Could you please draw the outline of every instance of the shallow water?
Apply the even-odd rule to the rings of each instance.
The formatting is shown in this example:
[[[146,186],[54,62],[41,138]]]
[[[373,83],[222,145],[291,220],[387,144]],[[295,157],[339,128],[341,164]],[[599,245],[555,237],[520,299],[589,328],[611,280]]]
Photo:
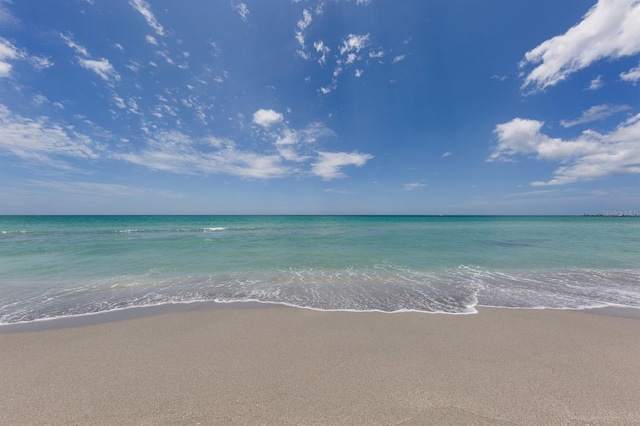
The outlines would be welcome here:
[[[640,307],[640,218],[570,217],[450,217],[357,216],[0,216],[0,323],[12,323],[100,312],[131,307],[198,301],[262,301],[324,310],[387,311],[411,310],[452,313],[473,313],[476,305],[521,308],[581,308],[611,305]]]

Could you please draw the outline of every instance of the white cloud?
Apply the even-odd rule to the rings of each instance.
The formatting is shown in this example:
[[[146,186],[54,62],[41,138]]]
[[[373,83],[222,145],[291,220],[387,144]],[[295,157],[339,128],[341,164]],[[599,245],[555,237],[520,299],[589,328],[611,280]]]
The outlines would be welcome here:
[[[442,154],[443,159],[444,158],[448,157],[452,155],[452,152],[446,152]]]
[[[392,63],[397,63],[403,61],[406,57],[407,56],[403,54],[401,55],[395,56],[392,61]]]
[[[160,36],[164,36],[165,32],[163,27],[160,25],[151,11],[149,4],[143,0],[132,0],[128,3],[143,16],[149,26],[155,30],[156,34]]]
[[[588,88],[590,90],[596,90],[602,88],[604,84],[601,75],[600,75],[593,80],[592,79]]]
[[[65,35],[61,33],[60,32],[60,37],[64,40],[68,47],[72,49],[79,55],[85,57],[90,57],[90,56],[86,48],[76,43],[73,39],[71,34]]]
[[[40,71],[51,67],[55,65],[50,59],[46,57],[33,56],[28,58],[29,63],[38,71]]]
[[[361,77],[364,72],[363,70],[357,69],[356,69],[354,73],[355,77],[359,78],[360,77]]]
[[[575,139],[566,141],[558,138],[551,138],[541,132],[543,122],[517,118],[507,123],[497,125],[495,131],[499,142],[487,161],[499,160],[508,161],[519,155],[528,155],[541,160],[556,161],[562,164],[554,173],[554,178],[546,182],[532,182],[532,186],[560,185],[589,180],[600,179],[616,175],[640,174],[640,113],[619,124],[612,132],[602,134],[588,129]]]
[[[79,59],[79,64],[84,68],[90,70],[94,72],[99,76],[106,81],[110,81],[112,79],[119,81],[120,77],[108,60],[104,58],[102,58],[99,60]]]
[[[635,85],[640,78],[640,65],[638,65],[638,66],[631,69],[627,72],[624,72],[620,74],[621,79],[632,83]]]
[[[278,155],[263,155],[251,152],[237,150],[232,141],[224,140],[216,147],[209,139],[201,141],[202,147],[208,146],[210,150],[197,149],[198,141],[193,141],[187,136],[181,133],[173,131],[158,134],[147,142],[147,148],[137,153],[127,153],[115,154],[114,158],[143,166],[151,169],[182,174],[210,173],[221,174],[226,174],[248,178],[266,179],[284,177],[293,171],[289,168],[281,165],[282,158]],[[218,149],[212,151],[211,146]]]
[[[151,35],[146,35],[145,38],[147,42],[148,43],[154,45],[158,45],[157,39]]]
[[[407,191],[411,191],[418,188],[425,187],[426,185],[427,184],[417,183],[407,183],[403,185],[404,190]]]
[[[626,105],[613,105],[606,104],[594,106],[583,112],[578,119],[568,121],[564,120],[561,121],[561,125],[566,128],[595,121],[606,118],[620,112],[625,111],[630,109],[630,106]]]
[[[533,91],[538,91],[554,85],[568,77],[571,73],[587,67],[598,60],[607,58],[615,59],[640,53],[640,2],[636,0],[600,0],[586,14],[581,22],[571,28],[565,33],[547,40],[525,54],[525,59],[520,63],[521,67],[531,64],[538,64],[526,77],[522,85],[522,89],[531,87]]]
[[[357,58],[356,54],[352,53],[349,53],[345,62],[346,64],[350,64],[354,62]]]
[[[317,61],[321,64],[325,64],[326,62],[326,55],[330,52],[330,48],[329,47],[324,45],[323,41],[319,40],[321,41],[315,42],[314,43],[314,47],[316,50],[316,52],[322,53],[322,56]]]
[[[369,160],[373,158],[373,155],[355,152],[351,153],[339,152],[318,152],[318,158],[315,163],[312,164],[312,173],[317,176],[321,177],[325,180],[345,177],[341,170],[342,167],[349,166],[351,165],[361,167]]]
[[[361,5],[366,5],[370,4],[372,0],[357,0],[356,4]]]
[[[277,112],[271,109],[258,109],[253,115],[253,122],[265,128],[267,128],[276,123],[283,121],[283,114]]]
[[[96,145],[86,136],[54,123],[48,117],[27,118],[11,112],[7,107],[0,105],[0,152],[4,151],[25,160],[42,162],[54,167],[69,168],[67,164],[59,160],[58,157],[71,157],[89,159],[97,159]]]
[[[304,10],[303,11],[303,18],[297,22],[297,27],[301,30],[299,31],[303,31],[309,26],[313,19],[311,13],[306,9]]]
[[[339,50],[342,55],[346,53],[353,52],[355,51],[356,53],[368,45],[370,34],[361,35],[349,34],[347,39],[343,40],[343,43]]]
[[[10,74],[12,69],[12,65],[8,62],[9,60],[24,59],[26,55],[24,52],[15,47],[12,43],[5,39],[0,37],[0,77],[8,77]]]
[[[246,4],[244,3],[239,3],[234,6],[234,7],[244,22],[247,22],[248,18],[247,18],[250,12]]]
[[[372,58],[381,58],[383,57],[385,53],[383,50],[378,50],[380,51],[374,52],[373,51],[369,53],[369,57]]]

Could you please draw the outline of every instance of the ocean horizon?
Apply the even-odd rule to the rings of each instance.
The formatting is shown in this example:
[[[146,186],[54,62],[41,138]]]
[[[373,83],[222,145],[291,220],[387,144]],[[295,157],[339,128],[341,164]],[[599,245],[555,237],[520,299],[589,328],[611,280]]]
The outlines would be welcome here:
[[[476,307],[580,309],[608,306],[640,307],[640,217],[591,216],[335,215],[27,215],[0,217],[0,325],[22,323],[115,311],[129,308],[199,302],[260,302],[331,311],[423,312],[453,314],[476,313]]]

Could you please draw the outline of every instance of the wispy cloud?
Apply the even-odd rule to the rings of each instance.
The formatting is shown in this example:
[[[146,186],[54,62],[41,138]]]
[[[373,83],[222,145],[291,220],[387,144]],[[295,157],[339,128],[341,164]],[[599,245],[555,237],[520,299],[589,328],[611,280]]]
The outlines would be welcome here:
[[[360,35],[354,34],[349,34],[347,38],[343,40],[342,45],[339,50],[341,55],[352,52],[358,52],[367,46],[369,42],[370,34],[364,34]]]
[[[71,158],[94,159],[98,158],[99,147],[89,137],[54,122],[46,117],[29,118],[13,113],[4,105],[0,105],[0,150],[7,152],[23,160],[34,161],[58,168],[71,168],[68,164],[61,159],[61,157]]]
[[[80,59],[79,64],[84,68],[94,72],[104,80],[107,81],[113,80],[120,81],[120,76],[115,70],[110,62],[104,58],[99,59],[101,60]]]
[[[553,86],[565,79],[574,72],[587,67],[596,61],[603,59],[615,59],[640,53],[640,3],[636,0],[600,0],[586,14],[580,22],[565,33],[547,40],[525,54],[525,58],[520,64],[521,68],[533,64],[538,64],[526,76],[522,85],[522,89],[529,89],[534,92]]]
[[[154,15],[151,11],[149,4],[143,0],[132,0],[128,3],[143,16],[149,26],[155,31],[157,35],[161,36],[165,36],[165,31],[162,25],[159,24]]]
[[[248,21],[248,16],[250,12],[246,4],[241,2],[240,3],[234,4],[234,8],[238,13],[243,21],[246,22]]]
[[[601,134],[592,130],[587,130],[573,140],[566,140],[550,137],[541,132],[543,122],[518,118],[506,123],[496,126],[495,132],[498,142],[488,160],[512,161],[518,155],[531,156],[540,160],[554,161],[562,164],[554,173],[554,178],[546,182],[540,181],[532,182],[532,186],[561,185],[581,181],[600,179],[616,175],[640,174],[640,117],[640,113],[619,124],[612,132]]]
[[[48,57],[30,56],[25,49],[21,49],[15,46],[13,43],[6,39],[0,37],[0,78],[6,77],[10,77],[13,67],[12,62],[17,61],[26,60],[32,67],[38,71],[51,67],[53,64]]]
[[[624,72],[620,74],[621,79],[632,83],[635,85],[640,79],[640,65],[638,65],[638,66],[631,69],[627,72]]]
[[[411,191],[426,186],[426,184],[418,183],[407,183],[403,185],[403,189],[406,191]]]
[[[406,55],[402,54],[403,55],[398,55],[393,58],[392,63],[397,63],[403,61],[406,57]]]
[[[249,178],[267,179],[283,177],[291,173],[292,169],[281,164],[282,158],[278,155],[265,155],[237,149],[232,141],[216,139],[217,143],[212,144],[210,139],[193,140],[186,135],[176,131],[170,132],[160,132],[148,140],[146,148],[138,152],[123,153],[115,154],[115,158],[152,169],[182,174],[195,174],[200,173],[225,174]]]
[[[626,105],[613,105],[606,104],[594,106],[583,112],[581,116],[574,120],[562,120],[561,125],[566,128],[581,124],[589,123],[609,117],[619,112],[625,111],[630,109],[630,106]]]
[[[90,55],[87,49],[74,41],[73,38],[72,34],[68,33],[67,35],[60,33],[59,35],[65,42],[67,46],[75,51],[77,55],[79,55],[87,58],[91,56]]]
[[[444,158],[448,157],[452,155],[452,152],[446,152],[442,154],[443,159]]]
[[[13,65],[9,62],[16,59],[22,59],[25,55],[10,42],[4,38],[0,38],[0,77],[7,77],[11,74],[12,66]]]
[[[588,88],[590,90],[597,90],[603,87],[604,85],[604,83],[600,74],[599,76],[592,80],[591,80],[590,84]]]
[[[312,173],[315,175],[320,177],[324,180],[328,180],[345,177],[341,169],[346,166],[354,166],[361,167],[368,161],[373,158],[373,155],[355,152],[350,153],[342,152],[318,152],[318,157],[315,163],[312,164]]]

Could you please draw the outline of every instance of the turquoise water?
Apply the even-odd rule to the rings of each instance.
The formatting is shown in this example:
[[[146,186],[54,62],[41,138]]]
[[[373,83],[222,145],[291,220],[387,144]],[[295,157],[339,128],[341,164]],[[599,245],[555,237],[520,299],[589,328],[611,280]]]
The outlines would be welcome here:
[[[100,312],[139,306],[200,301],[255,301],[277,303],[324,310],[389,311],[413,310],[430,312],[473,313],[476,305],[525,308],[581,308],[608,305],[640,306],[640,218],[576,217],[443,217],[341,216],[0,216],[0,323],[12,323]]]

